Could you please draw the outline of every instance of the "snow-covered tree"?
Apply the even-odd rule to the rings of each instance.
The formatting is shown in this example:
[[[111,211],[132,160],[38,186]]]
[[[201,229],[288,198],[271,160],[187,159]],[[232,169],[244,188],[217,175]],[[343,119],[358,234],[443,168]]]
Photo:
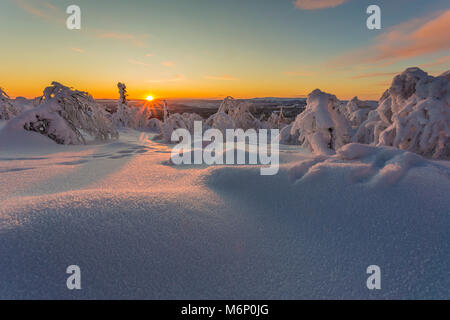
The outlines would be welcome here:
[[[448,72],[436,77],[430,76],[419,68],[410,68],[395,77],[390,87],[383,95],[376,110],[377,114],[361,125],[353,140],[383,145],[391,146],[420,154],[424,156],[439,159],[450,159],[450,85]]]
[[[38,132],[47,136],[60,144],[81,144],[85,143],[85,139],[84,134],[89,135],[96,140],[103,141],[118,137],[118,133],[112,123],[107,118],[104,110],[96,104],[94,100],[88,93],[72,89],[54,81],[51,86],[46,88],[43,95],[41,105],[37,107],[24,112],[10,122],[12,127],[21,127],[27,130]]]
[[[450,81],[450,70],[448,70],[444,72],[440,75],[440,77],[444,77],[445,78],[449,81]]]
[[[120,81],[117,85],[119,90],[120,98],[119,102],[123,104],[127,104],[127,95],[128,97],[126,86],[124,83],[120,83]]]
[[[282,106],[280,112],[272,112],[272,113],[268,119],[264,124],[266,128],[271,129],[281,129],[288,125],[290,121],[288,120],[290,119],[285,118],[283,113],[283,109]]]
[[[141,105],[141,106],[134,108],[133,116],[132,127],[137,129],[146,128],[149,126],[149,122],[152,116],[152,112],[150,106],[146,104]]]
[[[162,126],[163,122],[156,118],[150,118],[147,124],[147,129],[154,132],[161,133]]]
[[[167,102],[165,99],[163,102],[163,121],[166,122],[164,121],[168,120],[170,113],[169,115],[169,111],[167,106]]]
[[[258,129],[263,127],[260,121],[254,117],[250,110],[251,106],[248,102],[239,102],[229,96],[224,99],[218,111],[206,120],[206,125],[211,128],[216,128],[223,132],[227,129],[235,129],[240,128],[245,130],[250,129]]]
[[[369,112],[367,119],[366,119],[357,129],[351,140],[354,142],[365,144],[372,144],[378,145],[378,138],[381,132],[387,128],[387,124],[381,121],[377,110],[373,110]]]
[[[295,134],[291,134],[293,123],[291,123],[281,129],[278,137],[279,141],[280,144],[291,145],[296,145],[300,144],[299,137],[299,133],[297,129],[294,133]]]
[[[118,82],[117,86],[119,90],[120,97],[118,103],[116,112],[112,115],[112,120],[114,124],[118,127],[128,127],[130,122],[131,115],[131,111],[129,106],[128,106],[126,85],[122,83]]]
[[[128,104],[127,97],[127,89],[125,84],[119,82],[117,85],[119,92],[120,97],[118,103],[117,107],[117,111],[112,115],[112,120],[114,124],[118,127],[127,127],[135,129],[143,129],[148,127],[149,121],[152,116],[152,113],[149,105],[145,104],[141,106],[132,107]]]
[[[245,130],[252,128],[256,129],[262,127],[261,122],[253,116],[250,110],[250,105],[247,103],[239,103],[231,97],[227,97],[222,103],[217,112],[211,116],[205,121],[203,121],[202,117],[195,113],[171,114],[169,113],[166,102],[164,105],[164,118],[163,122],[152,121],[148,126],[160,131],[160,135],[155,138],[160,139],[166,142],[170,142],[172,133],[175,129],[182,128],[189,130],[187,131],[193,132],[195,121],[201,121],[205,124],[204,129],[211,128],[215,128],[225,132],[226,129],[230,129],[241,128]]]
[[[308,95],[306,108],[304,112],[298,115],[291,128],[291,135],[298,134],[300,143],[303,148],[306,148],[315,153],[322,154],[332,154],[342,146],[349,142],[351,129],[347,119],[340,111],[340,103],[336,96],[326,93],[317,89]]]
[[[164,102],[164,120],[159,126],[160,134],[156,139],[160,139],[167,143],[172,142],[171,140],[172,132],[177,129],[182,128],[187,130],[193,134],[194,128],[194,121],[203,121],[202,117],[197,114],[193,113],[185,113],[181,114],[177,113],[173,114],[169,114],[166,102]],[[156,122],[155,126],[159,125],[157,123]]]
[[[14,106],[18,111],[18,115],[20,113],[36,107],[40,105],[42,102],[43,97],[42,96],[31,99],[29,99],[22,97],[16,97],[15,99],[11,101]]]
[[[0,120],[8,120],[14,117],[19,113],[17,109],[16,109],[8,95],[7,95],[5,91],[0,87]]]
[[[33,131],[45,135],[59,144],[81,144],[86,142],[83,136],[77,128],[67,121],[60,115],[61,109],[56,101],[49,101],[33,109],[24,112],[9,122],[7,130],[22,130]]]
[[[343,104],[341,111],[344,115],[350,122],[353,127],[357,127],[361,125],[365,121],[368,119],[368,115],[372,110],[376,109],[377,105],[370,101],[362,101],[355,97],[346,103],[348,104]]]

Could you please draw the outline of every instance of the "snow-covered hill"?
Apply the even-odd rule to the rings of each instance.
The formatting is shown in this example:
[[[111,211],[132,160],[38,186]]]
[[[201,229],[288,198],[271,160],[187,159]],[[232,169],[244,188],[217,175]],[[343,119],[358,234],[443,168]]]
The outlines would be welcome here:
[[[280,152],[282,164],[279,175],[262,177],[256,166],[180,167],[167,165],[171,146],[148,141],[144,145],[139,143],[141,133],[130,129],[121,129],[120,140],[99,145],[71,146],[49,145],[35,139],[34,148],[3,148],[0,153],[0,298],[168,298],[181,299],[222,298],[245,299],[356,298],[449,298],[450,236],[450,197],[450,167],[447,161],[435,162],[396,149],[351,145],[334,156],[315,156],[297,146],[284,146]],[[82,273],[82,291],[66,290],[66,267],[73,264],[79,265]],[[382,269],[382,290],[372,292],[366,288],[366,267],[375,264]],[[23,131],[36,138],[45,138],[37,133]]]

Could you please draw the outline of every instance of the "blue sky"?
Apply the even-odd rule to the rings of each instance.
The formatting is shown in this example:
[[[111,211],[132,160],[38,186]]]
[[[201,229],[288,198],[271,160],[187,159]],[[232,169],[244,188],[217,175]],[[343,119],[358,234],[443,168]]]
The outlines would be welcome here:
[[[127,84],[133,97],[139,98],[150,93],[160,97],[206,97],[215,98],[231,95],[238,97],[271,96],[302,96],[318,87],[346,99],[354,95],[376,99],[386,88],[393,74],[413,65],[429,65],[428,72],[437,73],[450,67],[448,56],[450,52],[449,37],[441,39],[442,46],[431,41],[417,40],[412,36],[427,24],[436,21],[435,25],[446,27],[448,20],[445,14],[450,8],[450,2],[441,0],[395,0],[387,1],[343,0],[297,0],[306,3],[313,1],[345,2],[334,7],[311,10],[304,10],[292,1],[274,0],[177,0],[99,0],[95,1],[81,0],[64,1],[50,0],[3,0],[0,4],[0,33],[4,43],[0,58],[7,63],[0,77],[0,85],[13,96],[21,95],[28,96],[38,95],[53,79],[90,92],[97,98],[116,97],[115,83],[122,80]],[[70,31],[65,28],[65,8],[71,4],[79,4],[82,14],[82,30]],[[371,4],[378,4],[382,11],[382,30],[368,30],[366,26],[366,8]],[[367,61],[361,57],[370,56],[372,47],[390,55],[388,47],[395,45],[387,40],[400,33],[398,39],[407,39],[400,49],[391,51],[395,61],[375,56]],[[420,46],[427,46],[433,49],[419,54],[405,55],[406,50],[413,52]],[[380,48],[374,46],[381,42]]]

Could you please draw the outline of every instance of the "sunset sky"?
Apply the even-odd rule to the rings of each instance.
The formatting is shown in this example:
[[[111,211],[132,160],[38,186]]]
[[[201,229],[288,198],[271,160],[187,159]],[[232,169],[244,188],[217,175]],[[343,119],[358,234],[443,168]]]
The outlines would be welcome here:
[[[394,74],[410,66],[419,66],[434,76],[450,68],[450,2],[446,0],[389,0],[385,1],[347,0],[99,0],[1,0],[0,5],[1,64],[0,85],[12,97],[19,96],[34,97],[42,94],[42,90],[54,80],[90,93],[96,98],[118,98],[116,82],[126,82],[131,98],[144,98],[149,95],[162,98],[222,98],[229,95],[239,98],[264,97],[302,97],[316,88],[335,94],[343,100],[356,95],[364,99],[377,99],[388,86]],[[66,7],[72,4],[80,5],[82,12],[81,31],[71,31],[66,28]],[[382,11],[382,30],[368,30],[366,26],[366,8],[371,4],[378,4]]]

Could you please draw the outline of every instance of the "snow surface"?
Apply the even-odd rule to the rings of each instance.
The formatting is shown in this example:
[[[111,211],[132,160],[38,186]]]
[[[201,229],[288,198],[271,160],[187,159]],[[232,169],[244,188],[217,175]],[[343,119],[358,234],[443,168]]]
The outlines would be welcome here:
[[[142,133],[131,129],[120,129],[120,140],[98,145],[61,146],[37,133],[23,131],[23,136],[10,135],[0,123],[0,299],[22,298],[104,299],[108,298],[177,299],[271,299],[334,298],[382,299],[389,298],[450,298],[448,271],[450,267],[450,165],[448,161],[431,161],[414,154],[392,148],[349,144],[332,155],[313,155],[298,146],[283,146],[280,151],[281,169],[276,176],[261,176],[259,166],[169,166],[170,146],[149,140],[142,144],[139,138]],[[79,265],[82,273],[82,291],[69,291],[66,287],[66,267],[73,264]],[[382,270],[382,290],[369,291],[366,287],[366,268],[374,263]]]

